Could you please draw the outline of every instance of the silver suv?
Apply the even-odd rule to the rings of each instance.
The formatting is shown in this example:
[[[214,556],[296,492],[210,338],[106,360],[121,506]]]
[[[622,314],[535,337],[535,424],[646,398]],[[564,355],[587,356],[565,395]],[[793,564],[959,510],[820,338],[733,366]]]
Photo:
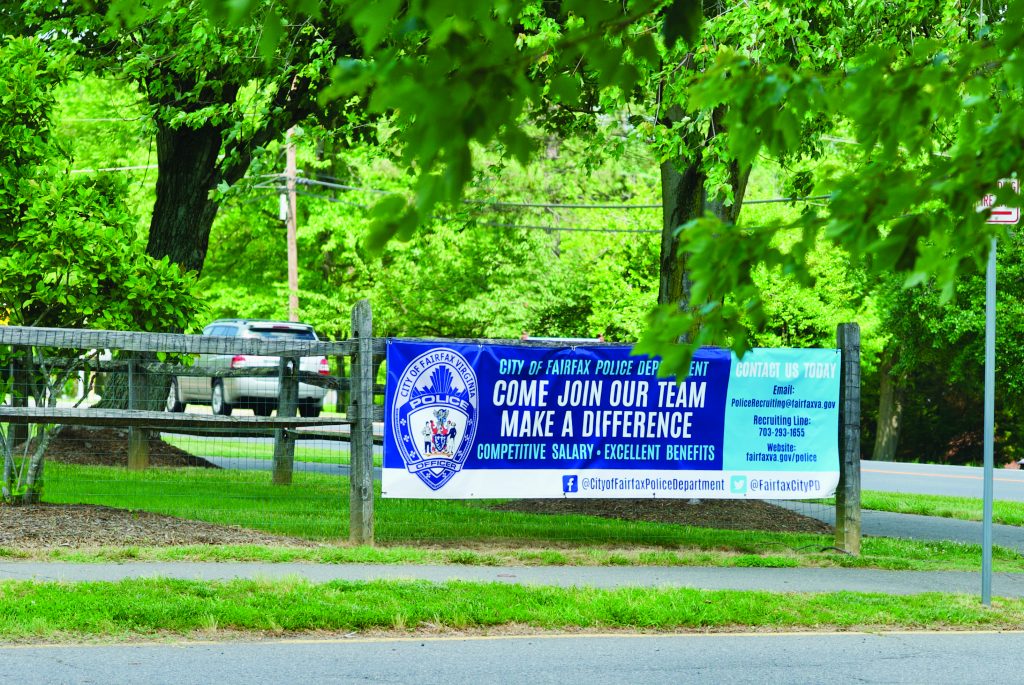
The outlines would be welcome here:
[[[280,382],[276,376],[211,378],[207,376],[179,376],[172,378],[166,404],[167,412],[182,412],[189,403],[211,405],[214,414],[230,415],[235,407],[252,409],[257,416],[268,416],[277,408]],[[249,319],[220,319],[203,329],[203,335],[278,340],[318,340],[312,326],[300,323]],[[266,356],[218,354],[196,355],[193,368],[212,371],[233,369],[278,368],[279,358]],[[303,417],[319,417],[326,392],[325,388],[305,383],[299,383],[298,412]],[[329,374],[327,357],[303,357],[300,361],[300,370],[325,375]]]

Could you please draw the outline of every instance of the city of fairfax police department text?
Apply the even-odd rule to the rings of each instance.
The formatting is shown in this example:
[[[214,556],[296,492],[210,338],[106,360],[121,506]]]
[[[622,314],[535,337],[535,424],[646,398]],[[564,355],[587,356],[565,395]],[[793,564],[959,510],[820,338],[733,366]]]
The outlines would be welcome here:
[[[499,378],[490,390],[491,404],[501,409],[499,433],[502,438],[560,438],[565,443],[488,443],[477,445],[476,456],[482,460],[587,460],[599,457],[606,460],[713,461],[717,457],[715,444],[701,444],[695,434],[695,412],[706,408],[709,361],[692,360],[686,380],[656,379],[659,361],[640,359],[616,360],[556,359],[537,361],[500,359]],[[733,399],[733,405],[773,408],[833,409],[835,402],[807,402],[791,397],[795,386],[786,382],[799,378],[833,378],[837,364],[802,362],[737,362],[733,365],[730,374],[739,378],[769,378],[781,381],[772,388],[775,401],[760,399]],[[778,441],[766,444],[764,450],[746,454],[748,462],[804,463],[817,461],[816,455],[798,451],[792,440],[801,438],[813,419],[803,416],[755,415],[753,430]],[[625,439],[635,442],[605,443],[603,449],[585,441],[597,438]],[[639,441],[668,439],[688,442],[677,445],[645,444]],[[651,380],[639,379],[635,376],[651,376]]]

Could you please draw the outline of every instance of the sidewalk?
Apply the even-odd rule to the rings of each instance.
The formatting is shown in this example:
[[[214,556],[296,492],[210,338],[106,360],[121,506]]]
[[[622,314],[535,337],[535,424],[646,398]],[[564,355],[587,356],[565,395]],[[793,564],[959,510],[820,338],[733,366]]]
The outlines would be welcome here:
[[[518,567],[414,565],[180,562],[76,563],[8,562],[0,562],[0,580],[79,581],[116,581],[125,579],[158,577],[198,580],[305,578],[312,582],[390,580],[461,581],[566,587],[581,586],[604,588],[635,587],[684,587],[701,589],[761,590],[775,592],[826,592],[849,591],[905,595],[932,592],[980,594],[981,586],[980,572],[928,572],[830,568],[623,567],[590,567],[568,566]],[[1024,574],[996,573],[993,577],[993,595],[1006,597],[1024,597]]]

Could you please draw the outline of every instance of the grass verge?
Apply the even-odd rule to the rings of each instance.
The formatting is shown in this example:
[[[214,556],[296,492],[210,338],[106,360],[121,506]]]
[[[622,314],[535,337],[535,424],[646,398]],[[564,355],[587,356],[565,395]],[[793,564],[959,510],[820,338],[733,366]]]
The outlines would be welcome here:
[[[152,550],[112,550],[91,553],[95,561],[114,558],[366,562],[365,555],[382,555],[379,563],[438,563],[503,564],[507,563],[792,566],[834,566],[910,570],[978,570],[981,556],[979,545],[865,537],[859,558],[834,551],[832,537],[823,535],[725,530],[574,515],[554,516],[493,510],[486,501],[380,499],[379,490],[375,505],[376,541],[387,550],[368,551],[345,547],[304,549],[195,547]],[[54,462],[47,465],[44,500],[53,503],[89,503],[250,528],[330,544],[344,543],[348,536],[348,478],[296,472],[291,487],[272,486],[269,473],[198,469],[154,469],[130,472],[120,468],[76,466]],[[1024,556],[997,546],[994,552],[994,569],[1001,572],[1024,572]],[[19,552],[0,549],[0,555],[17,558]]]
[[[969,498],[948,496],[865,491],[862,494],[862,505],[864,509],[950,518],[973,521],[982,521],[983,500],[979,498]],[[993,501],[993,523],[1024,527],[1024,502],[1006,501]]]
[[[453,582],[440,584],[398,581],[308,583],[304,580],[207,582],[160,579],[137,579],[118,582],[63,583],[19,581],[0,582],[0,640],[60,640],[102,637],[112,639],[178,636],[208,638],[219,631],[244,632],[274,635],[314,631],[344,632],[378,630],[401,631],[492,628],[514,626],[553,630],[579,629],[684,630],[733,630],[737,628],[808,629],[920,629],[1017,628],[1024,623],[1024,600],[995,599],[991,608],[982,607],[975,596],[939,594],[904,596],[845,592],[814,594],[698,590],[681,588],[636,588],[614,589],[530,587],[500,584]]]

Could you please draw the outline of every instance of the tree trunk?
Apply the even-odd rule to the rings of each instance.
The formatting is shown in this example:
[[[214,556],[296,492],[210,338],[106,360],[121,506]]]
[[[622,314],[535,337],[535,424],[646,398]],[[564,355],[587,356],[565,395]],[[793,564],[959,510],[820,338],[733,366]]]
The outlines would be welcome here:
[[[730,184],[733,194],[733,203],[727,206],[720,200],[709,200],[706,175],[701,171],[703,159],[699,154],[681,171],[671,159],[661,164],[662,207],[663,219],[660,264],[659,304],[678,303],[682,309],[690,306],[691,285],[687,265],[688,255],[679,253],[680,241],[676,229],[686,223],[710,213],[726,224],[733,224],[737,221],[743,202],[751,168],[741,168],[737,162],[730,163]],[[705,142],[709,143],[717,135],[725,131],[722,122],[724,110],[720,109],[712,114],[712,125]],[[677,106],[671,106],[660,123],[670,127],[684,115]],[[705,16],[716,3],[705,1]]]
[[[718,200],[709,201],[706,186],[706,177],[700,170],[699,162],[693,163],[680,172],[671,160],[661,164],[662,199],[663,219],[660,268],[659,304],[677,303],[684,308],[689,306],[691,288],[687,266],[687,255],[679,253],[680,240],[675,230],[680,226],[707,213],[711,213],[727,224],[735,223],[740,213],[751,168],[742,169],[734,162],[730,168],[730,181],[735,202],[728,206]]]
[[[14,476],[13,445],[5,438],[4,431],[0,427],[0,454],[4,459],[2,487],[1,485],[3,503],[11,501],[14,486]],[[9,427],[14,424],[8,424]]]
[[[210,233],[219,205],[210,195],[223,177],[218,161],[222,142],[222,130],[211,126],[195,129],[184,127],[173,129],[161,122],[157,122],[156,142],[159,168],[156,186],[156,198],[150,226],[147,253],[156,259],[166,257],[186,270],[201,272],[208,247]],[[140,372],[138,380],[140,409],[161,410],[168,391],[170,379],[165,376],[155,376]],[[98,407],[113,409],[128,408],[127,374],[119,373],[108,377]],[[140,361],[151,360],[152,355],[140,357]],[[165,332],[181,332],[168,327]]]
[[[162,123],[158,123],[156,137],[159,168],[156,187],[156,198],[150,228],[147,253],[156,258],[166,257],[186,270],[201,272],[207,250],[211,228],[218,209],[218,203],[210,198],[210,192],[216,188],[222,176],[217,163],[222,141],[222,130],[211,126],[195,129],[184,127],[173,129]]]
[[[894,362],[892,354],[886,354],[879,369],[880,381],[880,393],[876,435],[872,459],[880,461],[894,461],[898,446],[902,422],[903,407],[903,389],[900,383],[900,379],[892,373]]]
[[[135,389],[136,409],[151,411],[163,411],[170,387],[171,376],[165,373],[151,373],[142,368],[142,363],[156,361],[155,353],[139,353],[136,358],[140,365],[136,367],[133,379]],[[112,409],[129,409],[129,393],[128,372],[122,371],[108,374],[100,393],[102,399],[93,406],[97,408]]]

